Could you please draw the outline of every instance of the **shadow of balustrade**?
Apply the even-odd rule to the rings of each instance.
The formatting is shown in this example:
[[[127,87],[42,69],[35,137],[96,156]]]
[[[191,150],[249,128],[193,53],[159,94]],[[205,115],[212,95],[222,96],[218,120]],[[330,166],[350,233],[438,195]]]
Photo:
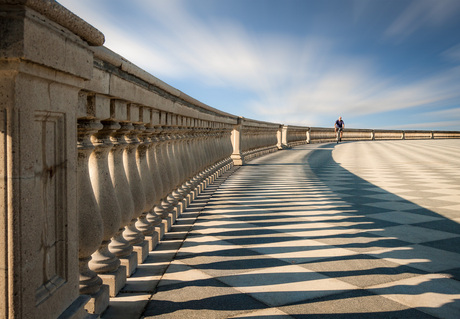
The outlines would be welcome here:
[[[434,210],[418,205],[380,187],[349,171],[335,161],[332,154],[337,145],[327,144],[320,146],[305,146],[268,155],[252,162],[235,173],[215,191],[195,222],[185,241],[179,246],[167,247],[168,254],[176,247],[178,251],[159,283],[143,314],[147,318],[151,317],[254,318],[423,318],[457,318],[460,314],[460,225]]]

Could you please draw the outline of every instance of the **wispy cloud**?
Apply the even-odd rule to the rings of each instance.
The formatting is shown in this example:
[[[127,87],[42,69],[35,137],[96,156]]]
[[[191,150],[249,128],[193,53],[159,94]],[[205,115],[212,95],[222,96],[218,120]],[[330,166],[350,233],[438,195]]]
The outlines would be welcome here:
[[[415,0],[410,3],[405,10],[401,12],[385,32],[385,36],[396,39],[398,41],[402,41],[420,29],[426,26],[433,27],[438,26],[447,20],[456,16],[460,10],[460,2],[456,0]]]
[[[445,120],[451,119],[449,120],[460,120],[460,107],[455,107],[457,108],[453,108],[442,110],[441,110],[426,112],[422,113],[421,115],[428,118],[433,118]]]
[[[460,43],[452,47],[441,53],[441,57],[442,57],[448,61],[454,63],[460,63]]]
[[[420,122],[411,124],[397,125],[391,125],[383,127],[381,128],[386,129],[409,129],[420,130],[418,129],[425,130],[437,130],[441,129],[448,130],[458,130],[459,121],[439,121],[437,122]]]
[[[372,56],[349,54],[342,51],[335,39],[308,34],[304,36],[253,32],[235,20],[226,20],[219,17],[203,19],[193,14],[187,1],[179,0],[157,1],[138,0],[130,2],[138,13],[144,30],[129,27],[129,22],[116,24],[100,15],[96,25],[105,33],[108,47],[160,78],[195,82],[208,89],[219,88],[234,90],[236,96],[242,93],[250,97],[242,101],[239,110],[225,110],[245,117],[242,110],[260,119],[276,122],[306,125],[323,125],[322,118],[347,114],[351,117],[433,105],[440,107],[455,99],[459,99],[460,68],[443,69],[437,72],[424,73],[416,80],[402,82],[396,74],[382,74],[377,71],[382,68]],[[434,25],[451,16],[460,6],[455,0],[418,0],[413,2],[393,20],[385,35],[401,41],[426,25]],[[456,46],[443,54],[453,59],[459,58],[459,51]]]

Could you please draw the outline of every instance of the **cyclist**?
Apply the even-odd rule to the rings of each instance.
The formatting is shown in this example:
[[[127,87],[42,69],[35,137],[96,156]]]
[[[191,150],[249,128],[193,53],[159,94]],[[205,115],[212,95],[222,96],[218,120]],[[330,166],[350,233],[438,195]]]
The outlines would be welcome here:
[[[343,121],[341,115],[338,119],[337,121],[336,119],[335,126],[334,124],[336,135],[338,131],[340,134],[340,140],[341,142],[344,126],[345,128],[345,125]],[[339,141],[339,137],[337,140],[337,144]]]

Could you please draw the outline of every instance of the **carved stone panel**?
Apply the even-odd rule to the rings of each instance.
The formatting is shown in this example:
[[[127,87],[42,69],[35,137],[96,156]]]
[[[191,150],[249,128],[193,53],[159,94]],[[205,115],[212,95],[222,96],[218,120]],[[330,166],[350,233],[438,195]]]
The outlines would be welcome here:
[[[41,133],[36,137],[40,144],[40,152],[36,156],[36,173],[35,180],[40,184],[35,187],[41,192],[40,200],[36,203],[37,207],[36,211],[39,215],[36,220],[39,224],[35,225],[40,231],[37,246],[39,250],[38,259],[41,265],[41,272],[36,272],[40,285],[36,291],[36,304],[38,305],[58,290],[60,286],[64,284],[67,278],[66,262],[67,258],[66,251],[67,234],[66,227],[67,222],[66,201],[66,176],[65,172],[66,160],[65,115],[61,113],[35,111],[35,119],[36,131]]]

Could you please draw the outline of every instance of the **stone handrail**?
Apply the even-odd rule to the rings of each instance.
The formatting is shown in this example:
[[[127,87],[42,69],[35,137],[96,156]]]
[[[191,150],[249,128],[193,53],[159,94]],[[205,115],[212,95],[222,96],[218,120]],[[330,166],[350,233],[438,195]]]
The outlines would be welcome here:
[[[291,126],[248,119],[223,112],[200,102],[159,80],[115,53],[102,46],[104,35],[53,0],[0,0],[1,13],[0,74],[0,144],[3,156],[1,192],[3,199],[0,227],[0,268],[2,297],[0,303],[0,318],[89,318],[91,314],[100,314],[108,307],[109,298],[115,296],[177,218],[202,190],[234,165],[241,165],[255,157],[300,144],[335,141],[333,128]],[[419,138],[460,138],[460,132],[345,129],[344,140],[357,140]]]

